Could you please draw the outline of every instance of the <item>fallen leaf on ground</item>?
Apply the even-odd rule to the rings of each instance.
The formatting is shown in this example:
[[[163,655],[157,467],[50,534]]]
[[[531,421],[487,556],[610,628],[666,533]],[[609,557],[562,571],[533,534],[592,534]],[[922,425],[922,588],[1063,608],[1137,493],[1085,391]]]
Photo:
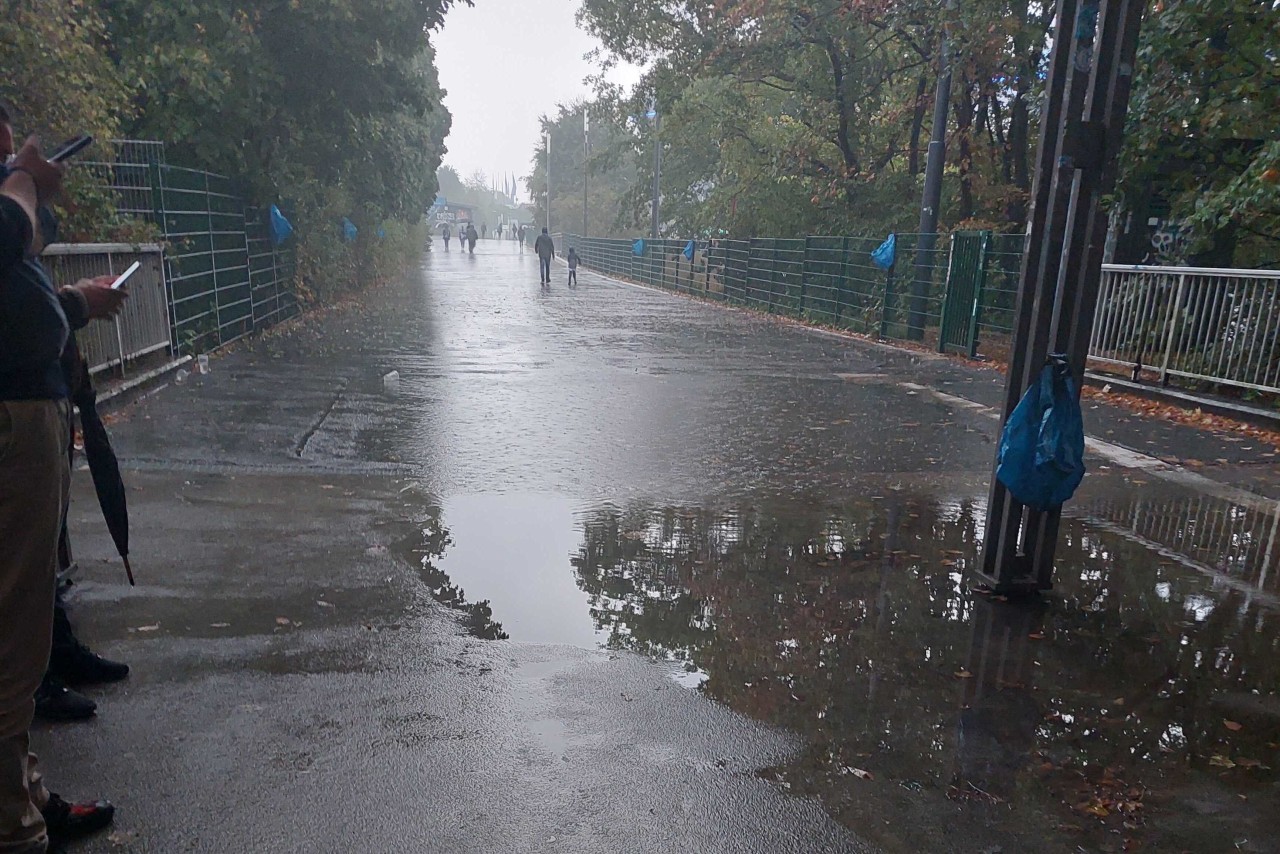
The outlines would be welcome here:
[[[317,600],[316,603],[318,606],[326,608],[331,608],[335,607],[334,604],[323,600]]]
[[[1045,636],[1043,632],[1033,632],[1028,634],[1029,639],[1037,640],[1044,639]]]
[[[1229,731],[1237,732],[1243,729],[1243,725],[1235,721],[1224,719],[1223,724]]]
[[[1233,761],[1226,757],[1221,755],[1213,755],[1209,761],[1209,765],[1219,767],[1230,769],[1235,767],[1237,765]]]
[[[150,632],[158,630],[161,626],[158,624],[153,624],[151,625],[141,626],[136,628],[136,631],[141,632]]]
[[[276,618],[276,624],[282,626],[287,626],[292,624],[291,618],[281,616]]]
[[[972,678],[973,674],[967,670],[961,669],[963,670],[956,671],[954,675],[959,678]]]
[[[225,628],[230,626],[230,624],[226,622],[216,622],[210,624],[210,627],[215,628]]]

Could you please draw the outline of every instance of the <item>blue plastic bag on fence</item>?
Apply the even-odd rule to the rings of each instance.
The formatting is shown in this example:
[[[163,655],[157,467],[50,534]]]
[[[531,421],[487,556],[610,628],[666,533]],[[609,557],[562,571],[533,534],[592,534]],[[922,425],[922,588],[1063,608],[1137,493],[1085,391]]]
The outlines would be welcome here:
[[[293,233],[293,227],[277,206],[273,204],[270,208],[270,221],[273,243],[277,247]]]
[[[689,240],[682,253],[686,259],[691,262],[693,261],[696,249],[696,245],[694,240]]]
[[[645,241],[642,239],[637,239],[633,244],[633,254],[637,256],[643,256],[645,249]]]
[[[1084,431],[1079,397],[1065,357],[1052,356],[1042,372],[1039,380],[1029,388],[1006,422],[1001,439],[997,477],[1018,502],[1035,509],[1046,510],[1061,506],[1076,490],[1084,476]]]
[[[895,262],[896,250],[896,234],[891,233],[881,245],[870,254],[871,259],[874,264],[881,269],[886,270],[892,268]]]

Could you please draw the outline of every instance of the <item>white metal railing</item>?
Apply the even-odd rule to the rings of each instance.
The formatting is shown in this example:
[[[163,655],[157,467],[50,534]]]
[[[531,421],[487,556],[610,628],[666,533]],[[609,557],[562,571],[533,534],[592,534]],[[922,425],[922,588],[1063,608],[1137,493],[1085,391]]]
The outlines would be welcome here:
[[[128,281],[129,298],[120,314],[115,319],[93,321],[77,334],[80,348],[93,373],[119,365],[122,373],[130,360],[171,347],[171,328],[162,249],[158,244],[114,244],[52,244],[43,251],[42,260],[56,286],[73,285],[77,280],[102,275],[119,274],[135,261],[141,261],[141,267]]]
[[[1128,367],[1136,380],[1143,371],[1155,371],[1163,385],[1175,376],[1270,392],[1280,391],[1280,270],[1263,270],[1121,265],[1106,264],[1103,270],[1089,357],[1096,362]]]

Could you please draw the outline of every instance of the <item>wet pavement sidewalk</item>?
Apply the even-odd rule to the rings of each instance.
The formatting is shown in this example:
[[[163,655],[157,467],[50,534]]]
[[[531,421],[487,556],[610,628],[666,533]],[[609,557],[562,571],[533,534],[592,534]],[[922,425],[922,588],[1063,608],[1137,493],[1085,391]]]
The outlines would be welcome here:
[[[38,732],[46,774],[67,795],[110,794],[122,805],[118,829],[84,850],[175,851],[861,851],[1271,851],[1280,837],[1276,536],[1275,450],[1177,425],[1148,424],[1104,405],[1088,412],[1091,474],[1066,513],[1055,591],[1037,608],[975,597],[964,576],[975,560],[995,435],[990,378],[970,367],[861,343],[580,273],[580,286],[538,289],[536,258],[510,243],[482,240],[475,255],[429,252],[422,274],[213,359],[213,373],[168,386],[131,409],[112,427],[130,482],[138,589],[127,589],[80,473],[71,523],[82,570],[75,615],[91,643],[135,665],[129,681],[97,691],[97,721]]]

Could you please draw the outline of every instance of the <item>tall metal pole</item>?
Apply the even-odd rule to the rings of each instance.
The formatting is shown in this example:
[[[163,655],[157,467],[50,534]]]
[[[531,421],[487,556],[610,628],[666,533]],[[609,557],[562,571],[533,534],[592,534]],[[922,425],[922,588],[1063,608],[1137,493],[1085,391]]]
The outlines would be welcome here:
[[[545,224],[549,233],[551,230],[551,134],[549,130],[545,133],[547,158],[546,171],[546,199],[547,207]]]
[[[654,150],[652,200],[651,238],[655,240],[659,238],[660,205],[661,157],[660,130],[660,117],[655,102],[650,110],[654,122],[653,129],[653,144]]]
[[[927,299],[932,281],[942,183],[945,163],[946,128],[952,79],[948,40],[944,23],[939,50],[939,75],[936,88],[931,137],[928,149],[914,265],[914,273],[910,296],[908,315],[908,337],[913,340],[923,339],[927,313]]]
[[[589,117],[587,108],[584,104],[583,115],[583,201],[583,220],[582,237],[586,238],[588,234],[588,170],[589,146]]]
[[[1065,353],[1079,389],[1097,302],[1107,223],[1104,201],[1113,189],[1134,70],[1144,0],[1059,0],[1042,112],[1041,138],[1016,309],[1002,420],[1002,426],[1029,386],[1038,381],[1048,353]],[[1050,589],[1061,509],[1022,506],[993,474],[988,503],[980,575],[998,593]]]

